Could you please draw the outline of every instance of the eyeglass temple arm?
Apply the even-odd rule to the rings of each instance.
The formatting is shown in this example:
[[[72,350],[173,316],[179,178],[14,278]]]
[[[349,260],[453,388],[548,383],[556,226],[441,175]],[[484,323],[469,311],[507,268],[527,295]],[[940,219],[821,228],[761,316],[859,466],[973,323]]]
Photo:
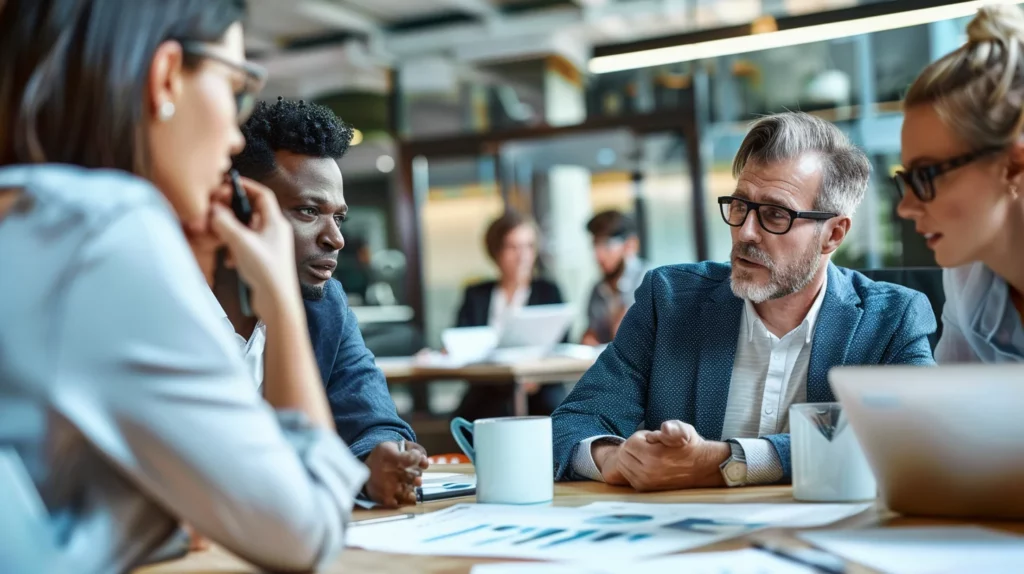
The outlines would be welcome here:
[[[800,218],[806,219],[817,220],[828,220],[838,216],[838,214],[825,212],[796,212],[796,216]]]

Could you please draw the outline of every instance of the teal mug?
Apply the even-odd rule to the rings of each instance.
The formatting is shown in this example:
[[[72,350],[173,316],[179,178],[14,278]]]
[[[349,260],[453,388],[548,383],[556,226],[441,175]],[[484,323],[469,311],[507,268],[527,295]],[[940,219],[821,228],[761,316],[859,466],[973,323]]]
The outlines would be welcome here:
[[[547,417],[506,417],[481,419],[472,423],[458,416],[452,421],[450,426],[453,437],[462,450],[475,466],[477,477],[477,502],[484,503],[526,505],[549,503],[553,498],[553,459],[551,419]],[[465,437],[467,431],[473,437],[472,446]]]
[[[474,429],[474,424],[461,417],[455,417],[450,424],[450,431],[454,439],[461,450],[469,459],[471,463],[476,464],[475,450],[473,446],[466,437],[466,431],[472,436]]]

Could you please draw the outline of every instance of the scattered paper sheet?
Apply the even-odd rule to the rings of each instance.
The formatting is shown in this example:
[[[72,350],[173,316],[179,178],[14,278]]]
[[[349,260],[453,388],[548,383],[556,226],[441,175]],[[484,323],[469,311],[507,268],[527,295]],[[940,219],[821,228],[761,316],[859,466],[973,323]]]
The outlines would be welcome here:
[[[580,509],[587,511],[621,515],[649,515],[657,519],[677,519],[673,522],[664,523],[664,527],[690,532],[739,536],[758,529],[773,527],[796,528],[809,528],[825,526],[856,515],[871,507],[874,503],[839,504],[661,504],[618,502],[595,502]]]
[[[955,527],[901,528],[805,532],[798,536],[819,548],[880,571],[895,574],[948,574],[966,572],[1004,573],[1024,571],[1024,537],[1017,536],[975,526]]]
[[[752,549],[724,552],[695,553],[627,563],[608,562],[598,565],[573,565],[542,563],[521,563],[478,565],[472,569],[471,574],[633,574],[640,572],[649,574],[816,574],[813,569]]]
[[[581,508],[532,507],[464,504],[408,520],[361,527],[349,532],[349,546],[390,553],[451,556],[497,557],[572,562],[603,562],[609,559],[637,559],[688,550],[744,534],[762,528],[777,526],[815,526],[827,524],[862,511],[867,505],[749,504],[654,504],[597,503]]]

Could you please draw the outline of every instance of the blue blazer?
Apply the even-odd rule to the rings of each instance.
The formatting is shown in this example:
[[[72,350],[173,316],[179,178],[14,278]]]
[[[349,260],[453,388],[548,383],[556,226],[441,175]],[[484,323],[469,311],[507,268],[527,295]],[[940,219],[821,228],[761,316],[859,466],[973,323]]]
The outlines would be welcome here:
[[[326,285],[324,299],[304,302],[311,341],[339,436],[346,442],[354,455],[363,460],[381,442],[405,439],[415,442],[414,430],[398,415],[383,373],[376,365],[374,355],[366,346],[358,327],[357,319],[349,306],[340,282],[332,278]]]
[[[704,263],[663,267],[649,272],[636,292],[636,301],[625,317],[615,339],[553,415],[555,476],[557,480],[579,480],[570,467],[578,442],[600,434],[628,437],[638,429],[656,430],[664,421],[676,419],[691,423],[702,436],[710,440],[722,440],[722,432],[744,302],[731,292],[729,264]],[[829,264],[826,292],[815,327],[807,383],[807,402],[834,402],[826,374],[833,366],[867,364],[934,364],[928,338],[936,328],[935,316],[925,295],[893,284],[872,282],[861,274]],[[781,459],[786,482],[791,478],[789,434],[762,437],[773,443]]]

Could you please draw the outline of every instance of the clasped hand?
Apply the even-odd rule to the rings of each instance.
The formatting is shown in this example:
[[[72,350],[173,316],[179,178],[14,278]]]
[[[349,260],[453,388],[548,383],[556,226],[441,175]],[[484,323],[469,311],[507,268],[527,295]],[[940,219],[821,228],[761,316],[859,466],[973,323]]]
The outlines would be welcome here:
[[[719,467],[731,455],[731,448],[725,443],[706,440],[698,434],[693,426],[677,420],[662,423],[660,430],[652,431],[641,430],[635,433],[621,445],[597,445],[593,447],[594,460],[607,484],[623,486],[628,485],[641,492],[693,488],[719,487],[725,485]]]

